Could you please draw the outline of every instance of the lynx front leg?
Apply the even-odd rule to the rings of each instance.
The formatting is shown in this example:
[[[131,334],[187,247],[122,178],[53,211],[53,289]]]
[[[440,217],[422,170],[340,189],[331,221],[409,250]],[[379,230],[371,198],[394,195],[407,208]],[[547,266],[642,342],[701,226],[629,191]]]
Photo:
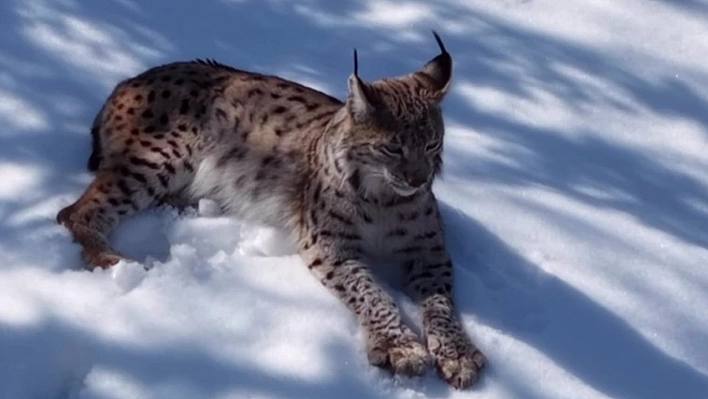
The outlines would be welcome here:
[[[366,344],[368,361],[373,365],[386,369],[396,374],[412,376],[424,374],[429,360],[425,347],[418,341],[416,336],[401,320],[398,307],[390,296],[374,279],[366,265],[360,261],[360,252],[357,244],[358,238],[355,234],[335,234],[328,231],[320,231],[311,235],[301,249],[301,254],[308,267],[322,283],[343,301],[355,314],[358,320],[365,330],[367,338]]]
[[[485,363],[485,358],[468,337],[456,314],[453,296],[453,270],[452,263],[445,248],[442,225],[438,217],[433,217],[427,224],[430,228],[415,236],[403,250],[408,258],[403,263],[405,278],[404,283],[409,294],[420,303],[426,344],[440,376],[451,385],[459,389],[467,387],[474,383]]]
[[[427,346],[433,358],[440,376],[455,388],[464,388],[472,384],[477,380],[478,374],[485,364],[485,358],[471,341],[465,332],[455,312],[452,289],[452,264],[446,256],[437,258],[428,256],[419,261],[409,261],[404,265],[407,271],[407,279],[406,284],[409,290],[418,300],[422,308],[423,326]]]

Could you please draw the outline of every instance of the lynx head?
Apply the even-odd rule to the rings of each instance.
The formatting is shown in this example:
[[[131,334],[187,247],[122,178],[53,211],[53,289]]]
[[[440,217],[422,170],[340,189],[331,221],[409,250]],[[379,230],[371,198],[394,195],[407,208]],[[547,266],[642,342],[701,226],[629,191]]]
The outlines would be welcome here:
[[[429,61],[421,70],[404,76],[367,83],[358,77],[355,51],[355,70],[349,79],[349,95],[345,105],[350,128],[341,143],[346,147],[349,170],[353,171],[367,191],[381,191],[392,192],[400,196],[410,196],[423,187],[429,187],[435,175],[440,172],[442,164],[441,156],[444,128],[440,105],[451,84],[452,59],[445,49],[438,35],[433,31],[442,53]]]

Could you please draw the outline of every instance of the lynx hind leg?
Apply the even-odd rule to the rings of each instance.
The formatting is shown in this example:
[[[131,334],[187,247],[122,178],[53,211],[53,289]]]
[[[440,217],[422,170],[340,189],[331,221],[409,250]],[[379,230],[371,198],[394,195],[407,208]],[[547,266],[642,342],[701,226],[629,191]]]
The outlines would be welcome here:
[[[146,184],[148,178],[137,172],[131,172],[125,167],[118,171],[110,170],[99,171],[97,176],[79,199],[73,204],[61,210],[57,216],[57,221],[70,231],[75,241],[82,246],[82,255],[89,269],[100,268],[107,268],[119,262],[123,257],[111,247],[106,237],[118,223],[122,219],[150,206],[163,193]]]
[[[199,210],[199,202],[188,196],[183,193],[173,193],[160,198],[156,204],[158,206],[165,205],[176,209],[179,214],[185,214],[192,208]]]

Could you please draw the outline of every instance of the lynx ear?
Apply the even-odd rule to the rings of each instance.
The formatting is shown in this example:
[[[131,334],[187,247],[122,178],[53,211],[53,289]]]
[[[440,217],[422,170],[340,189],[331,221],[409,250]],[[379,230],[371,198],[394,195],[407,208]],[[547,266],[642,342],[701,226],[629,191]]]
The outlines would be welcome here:
[[[350,76],[348,81],[349,93],[346,105],[349,113],[355,121],[361,122],[367,119],[373,112],[373,107],[371,101],[371,96],[370,89],[367,84],[362,81],[358,76],[358,59],[356,49],[354,51],[354,73]]]
[[[428,79],[430,87],[429,88],[431,94],[434,100],[441,101],[447,93],[451,84],[452,78],[452,58],[445,48],[439,35],[433,30],[433,34],[440,48],[442,54],[440,54],[428,62],[419,73],[425,75]]]

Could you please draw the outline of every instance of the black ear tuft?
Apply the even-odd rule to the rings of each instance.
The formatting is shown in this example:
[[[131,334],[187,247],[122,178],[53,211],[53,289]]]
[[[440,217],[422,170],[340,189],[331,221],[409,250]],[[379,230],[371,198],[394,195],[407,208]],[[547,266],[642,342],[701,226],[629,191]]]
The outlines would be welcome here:
[[[440,37],[434,30],[433,34],[439,47],[440,47],[441,53],[426,64],[421,72],[429,77],[431,81],[431,91],[435,97],[441,100],[447,92],[451,83],[452,75],[452,58],[446,49]]]
[[[353,71],[354,76],[358,78],[358,56],[356,48],[353,49],[354,65],[354,73]]]
[[[441,39],[439,35],[436,31],[433,30],[432,32],[440,48],[442,54],[448,54]]]

